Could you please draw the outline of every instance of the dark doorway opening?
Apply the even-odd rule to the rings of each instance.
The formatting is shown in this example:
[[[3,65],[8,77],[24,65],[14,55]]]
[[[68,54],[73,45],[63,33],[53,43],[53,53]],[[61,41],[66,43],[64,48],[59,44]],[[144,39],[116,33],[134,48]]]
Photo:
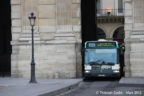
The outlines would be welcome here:
[[[119,45],[119,53],[120,65],[121,69],[120,70],[122,78],[125,74],[124,73],[124,69],[123,69],[125,65],[124,62],[124,50],[121,48],[125,46],[124,41],[125,36],[124,35],[124,27],[120,27],[116,29],[113,35],[113,39],[117,41],[118,41]]]
[[[1,20],[0,25],[0,76],[10,76],[11,70],[11,53],[12,51],[10,43],[11,39],[11,7],[10,0],[4,0],[1,4],[0,9],[2,14],[0,16]]]
[[[81,0],[81,22],[82,26],[81,29],[82,45],[82,72],[84,72],[84,49],[83,51],[84,47],[84,43],[87,41],[93,41],[97,40],[96,33],[97,26],[96,17],[96,12],[97,14],[96,9],[96,7],[97,3],[96,5],[97,0]]]
[[[96,35],[98,40],[99,39],[106,39],[106,35],[104,31],[100,28],[97,28]]]

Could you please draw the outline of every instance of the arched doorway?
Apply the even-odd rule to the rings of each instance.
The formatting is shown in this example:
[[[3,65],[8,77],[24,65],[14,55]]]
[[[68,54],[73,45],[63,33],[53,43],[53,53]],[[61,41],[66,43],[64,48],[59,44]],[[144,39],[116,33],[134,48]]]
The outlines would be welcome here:
[[[11,67],[11,63],[10,65],[11,59],[10,60],[11,56],[10,58],[11,54],[11,47],[10,43],[11,39],[11,5],[10,0],[4,0],[1,4],[0,8],[1,10],[2,15],[1,13],[0,17],[1,19],[0,26],[0,76],[6,76],[10,75]]]
[[[113,35],[113,39],[117,41],[118,41],[120,47],[119,50],[119,56],[120,62],[121,68],[120,66],[121,70],[120,68],[121,74],[121,76],[124,76],[124,70],[123,69],[125,65],[124,62],[124,50],[121,49],[124,45],[125,47],[124,42],[124,37],[125,39],[124,31],[124,27],[120,27],[116,29]]]
[[[97,28],[96,35],[98,40],[99,39],[105,39],[106,38],[106,34],[105,33],[101,28]]]
[[[124,36],[125,38],[124,33],[124,27],[120,27],[116,29],[113,35],[113,39],[119,42],[119,44],[125,43],[124,42]]]

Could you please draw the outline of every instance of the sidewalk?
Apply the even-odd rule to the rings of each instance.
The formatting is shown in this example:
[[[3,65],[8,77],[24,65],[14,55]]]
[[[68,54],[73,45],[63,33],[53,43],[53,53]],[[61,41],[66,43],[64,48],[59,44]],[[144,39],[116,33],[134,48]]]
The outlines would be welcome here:
[[[144,85],[144,78],[142,78],[134,77],[136,78],[132,77],[127,78],[129,77],[124,77],[120,79],[119,83],[122,84],[139,84]]]
[[[58,93],[66,91],[77,86],[78,86],[78,84],[83,80],[81,79],[37,79],[37,82],[39,83],[33,84],[29,84],[29,79],[15,78],[0,78],[0,96],[40,96],[38,95],[45,96],[53,96],[54,94],[58,94]]]

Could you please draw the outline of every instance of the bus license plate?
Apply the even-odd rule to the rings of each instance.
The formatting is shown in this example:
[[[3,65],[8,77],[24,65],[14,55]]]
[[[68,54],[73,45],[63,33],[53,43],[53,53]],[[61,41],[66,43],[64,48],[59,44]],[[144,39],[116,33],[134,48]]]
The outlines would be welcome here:
[[[105,70],[103,69],[111,69],[111,66],[106,65],[102,65],[101,68],[101,69]]]
[[[100,74],[97,76],[101,77],[105,77],[105,74]]]

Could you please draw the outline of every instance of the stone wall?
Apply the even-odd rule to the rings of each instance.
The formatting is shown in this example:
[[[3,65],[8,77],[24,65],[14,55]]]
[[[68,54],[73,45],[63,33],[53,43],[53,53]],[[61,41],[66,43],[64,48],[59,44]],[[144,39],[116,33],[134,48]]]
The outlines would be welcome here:
[[[132,29],[132,22],[128,22],[128,20],[133,20],[128,18],[132,18],[132,1],[130,0],[126,0],[124,1],[125,5],[124,3],[125,7],[125,27],[124,25],[125,31],[125,75],[126,77],[130,77],[131,72],[130,67],[130,50],[131,52],[130,43],[130,37]]]
[[[125,59],[125,64],[126,64],[125,68],[126,74],[125,72],[126,77],[144,77],[144,70],[143,72],[144,64],[144,50],[143,52],[144,43],[143,45],[144,39],[144,18],[143,16],[144,12],[142,11],[144,8],[144,1],[142,0],[125,0],[125,42],[126,46]]]
[[[80,0],[11,0],[12,16],[11,14],[12,22],[12,40],[11,42],[12,46],[11,67],[11,73],[13,77],[18,77],[29,78],[30,76],[31,51],[31,26],[30,28],[29,23],[28,17],[32,11],[33,12],[34,12],[37,18],[36,23],[34,35],[35,47],[35,53],[36,73],[36,77],[39,78],[70,78],[81,77],[81,56],[80,52],[81,48],[81,40],[80,33],[81,29],[80,18]]]

